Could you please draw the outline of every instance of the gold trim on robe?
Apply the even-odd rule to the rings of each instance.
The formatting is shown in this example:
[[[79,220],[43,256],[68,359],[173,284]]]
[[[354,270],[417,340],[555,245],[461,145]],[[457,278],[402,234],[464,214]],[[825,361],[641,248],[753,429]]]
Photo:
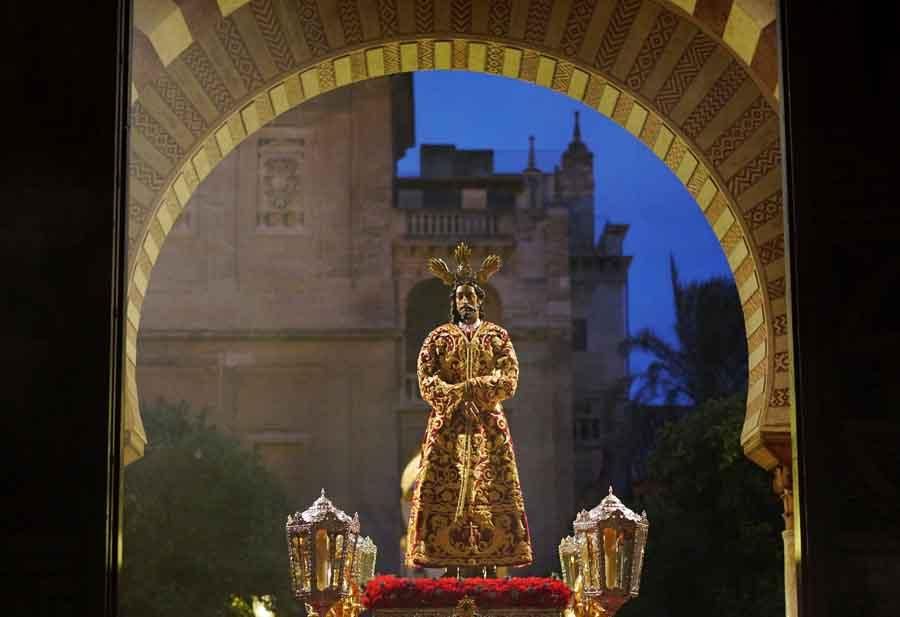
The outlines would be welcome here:
[[[447,323],[433,330],[426,339],[418,356],[418,377],[421,395],[431,408],[421,454],[421,462],[413,495],[407,538],[406,564],[426,567],[469,566],[512,566],[530,564],[533,557],[523,498],[508,426],[501,403],[512,396],[517,388],[519,367],[509,335],[501,326],[483,321],[469,339],[459,326]],[[468,378],[471,387],[464,386]]]

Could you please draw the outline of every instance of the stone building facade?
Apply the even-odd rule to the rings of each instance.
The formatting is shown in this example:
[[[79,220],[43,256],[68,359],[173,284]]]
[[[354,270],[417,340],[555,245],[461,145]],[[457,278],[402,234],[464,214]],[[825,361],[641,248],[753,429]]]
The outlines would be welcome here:
[[[521,363],[520,389],[507,406],[536,554],[533,574],[557,570],[556,545],[569,532],[577,507],[595,505],[610,482],[625,485],[624,466],[616,463],[616,432],[623,405],[609,396],[612,386],[628,372],[617,346],[627,331],[627,275],[630,258],[621,254],[627,225],[606,225],[595,243],[593,158],[576,125],[571,143],[554,171],[539,171],[532,155],[521,173],[496,173],[491,150],[461,150],[445,145],[422,145],[420,176],[398,178],[395,164],[414,142],[412,77],[400,75],[339,89],[296,108],[244,141],[198,188],[163,248],[144,305],[138,356],[139,395],[148,408],[156,398],[187,401],[195,409],[205,409],[210,422],[257,451],[300,509],[313,500],[322,486],[344,510],[359,512],[365,531],[379,544],[379,571],[398,571],[405,523],[401,510],[401,476],[420,446],[428,410],[418,395],[414,375],[415,356],[426,333],[449,316],[449,292],[424,269],[428,256],[446,256],[458,240],[466,240],[478,260],[490,251],[501,255],[506,263],[489,290],[487,317],[509,329]]]

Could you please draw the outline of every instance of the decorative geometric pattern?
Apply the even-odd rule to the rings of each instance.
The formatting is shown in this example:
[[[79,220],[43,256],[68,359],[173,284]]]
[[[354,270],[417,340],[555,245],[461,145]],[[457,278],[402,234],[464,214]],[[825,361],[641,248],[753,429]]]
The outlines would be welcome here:
[[[306,42],[310,50],[311,54],[314,58],[319,57],[327,53],[330,49],[327,39],[325,29],[319,13],[318,4],[316,0],[296,0],[300,18],[300,22]]]
[[[132,106],[132,129],[146,139],[163,155],[171,162],[175,163],[184,156],[185,152],[172,135],[167,132],[162,125],[149,114],[139,101]]]
[[[765,149],[736,174],[728,180],[727,185],[733,196],[736,197],[743,193],[746,189],[753,185],[761,178],[780,166],[780,162],[781,154],[778,140],[775,140]]]
[[[669,114],[677,104],[681,97],[699,73],[717,47],[716,42],[711,38],[702,32],[698,31],[684,52],[671,73],[654,99],[655,104],[665,114]]]
[[[767,283],[767,290],[770,301],[784,297],[786,293],[786,281],[785,277],[780,277]]]
[[[384,50],[384,56],[385,72],[388,74],[396,73],[400,71],[401,67],[399,46],[396,42],[392,44],[385,45]]]
[[[789,368],[789,356],[788,352],[784,351],[785,352],[778,352],[774,354],[774,364],[775,372],[788,372]]]
[[[729,129],[719,135],[707,151],[708,158],[715,165],[719,165],[735,152],[739,146],[750,137],[764,124],[776,116],[775,112],[765,99],[761,95],[753,103]]]
[[[377,0],[378,11],[380,24],[383,37],[388,38],[395,37],[398,31],[398,13],[396,4],[396,0]]]
[[[787,314],[777,315],[773,320],[773,330],[775,336],[783,336],[787,335]]]
[[[260,32],[275,66],[281,71],[286,71],[296,66],[296,61],[291,52],[290,46],[275,14],[270,0],[254,0],[249,4]]]
[[[750,371],[749,379],[748,381],[750,385],[754,384],[764,377],[767,371],[766,363],[762,362]]]
[[[575,0],[570,10],[567,21],[560,44],[564,54],[571,57],[575,57],[581,47],[592,17],[596,0]]]
[[[164,74],[149,84],[185,126],[196,138],[208,128],[206,120],[199,113],[194,106],[187,98],[177,84]]]
[[[148,218],[148,214],[149,208],[134,200],[130,200],[128,208],[128,233],[130,250],[135,250],[137,246],[134,241],[139,233],[143,228]]]
[[[333,62],[323,62],[318,65],[319,88],[323,91],[327,91],[333,89],[337,86],[335,67]]]
[[[558,62],[551,84],[552,89],[559,92],[567,92],[574,69],[574,67],[571,63],[565,62]]]
[[[419,33],[429,33],[434,32],[435,28],[434,15],[434,4],[433,0],[415,0],[415,16],[416,31]]]
[[[686,145],[683,141],[676,139],[671,146],[664,159],[665,164],[673,171],[677,171],[678,168],[688,149]],[[707,216],[712,217],[712,211]]]
[[[486,71],[490,73],[498,74],[502,73],[504,58],[504,50],[501,45],[493,44],[489,44],[488,49],[486,67]]]
[[[165,234],[158,220],[151,219],[148,228],[148,236],[155,242],[157,246],[163,246],[165,238]],[[160,208],[165,207],[165,203],[162,203]]]
[[[420,41],[417,49],[418,65],[420,69],[430,69],[434,68],[434,41],[431,40]]]
[[[215,31],[218,39],[228,54],[248,91],[253,91],[263,85],[264,81],[260,72],[252,58],[232,19],[224,19],[217,21]]]
[[[663,125],[661,119],[655,114],[649,114],[640,135],[640,139],[648,148],[653,148],[660,134]],[[709,175],[704,167],[699,166],[689,182],[687,188],[692,195],[696,195]]]
[[[453,32],[460,33],[466,33],[470,32],[472,23],[472,5],[471,0],[452,0],[451,9],[451,27]]]
[[[769,405],[776,408],[789,406],[790,402],[789,393],[789,388],[777,388],[772,391]]]
[[[604,89],[605,81],[595,76],[592,76],[589,81],[584,95],[583,102],[590,107],[595,108],[599,105],[602,95]]]
[[[464,69],[468,68],[468,47],[466,41],[454,38],[452,48],[452,67],[456,69]]]
[[[784,238],[783,234],[781,234],[769,241],[764,243],[759,246],[760,261],[763,266],[766,266],[775,261],[784,257]]]
[[[695,197],[699,194],[709,178],[709,170],[703,165],[698,165],[688,182],[687,181],[686,187],[691,195]],[[658,132],[661,121],[658,117],[650,116],[645,125],[645,132],[647,127],[651,122],[651,117],[653,120]],[[646,143],[653,143],[645,138],[644,132],[642,132],[641,139]]]
[[[725,210],[729,208],[729,205],[727,200],[722,192],[717,192],[706,212],[706,217],[710,224],[715,224],[719,217]]]
[[[754,275],[755,265],[752,258],[745,258],[734,272],[734,279],[737,286],[740,287]],[[762,297],[758,294],[753,294],[746,304],[743,307],[748,318],[762,303]],[[735,228],[739,227],[737,224]]]
[[[611,70],[632,26],[642,4],[642,0],[618,0],[617,4],[606,31],[603,36],[593,64],[606,73]]]
[[[739,225],[732,224],[720,241],[720,243],[726,255],[730,253],[731,251],[742,238],[742,233]]]
[[[682,125],[682,131],[691,138],[696,138],[713,118],[722,110],[748,78],[747,73],[736,61],[732,61],[724,72]]]
[[[345,43],[353,45],[363,42],[363,32],[357,0],[338,0],[338,6],[339,18],[342,26]]]
[[[747,344],[748,352],[752,354],[759,346],[765,344],[767,336],[766,333],[765,328],[759,328],[747,338]],[[745,313],[746,317],[751,313]]]
[[[623,93],[619,96],[612,115],[612,120],[621,126],[625,125],[634,107],[634,98]],[[670,150],[670,155],[674,152],[679,145],[682,149],[681,156],[687,151],[687,147],[683,143],[679,143]],[[673,167],[675,170],[680,162],[681,158],[679,157]]]
[[[520,79],[527,81],[535,81],[537,76],[537,70],[539,58],[537,53],[527,49],[522,55],[522,58],[520,70]]]
[[[129,176],[133,181],[137,181],[154,191],[158,191],[164,187],[165,178],[144,160],[132,148],[129,158]]]
[[[771,220],[782,217],[782,195],[780,190],[749,209],[744,213],[744,217],[748,224],[751,230],[755,230],[763,226]]]
[[[512,0],[490,0],[488,15],[488,32],[497,37],[504,37],[508,36],[512,10]]]
[[[217,109],[221,113],[234,106],[235,102],[231,94],[202,47],[195,43],[188,47],[182,54],[181,58]]]
[[[626,78],[626,84],[635,91],[640,91],[672,37],[679,21],[674,14],[666,10],[662,10],[642,46],[633,65]]]
[[[525,41],[539,45],[543,45],[545,35],[551,13],[553,3],[552,0],[531,0],[529,7],[526,22],[525,37]]]
[[[350,55],[351,67],[351,79],[355,82],[364,79],[368,76],[364,52],[355,52]]]

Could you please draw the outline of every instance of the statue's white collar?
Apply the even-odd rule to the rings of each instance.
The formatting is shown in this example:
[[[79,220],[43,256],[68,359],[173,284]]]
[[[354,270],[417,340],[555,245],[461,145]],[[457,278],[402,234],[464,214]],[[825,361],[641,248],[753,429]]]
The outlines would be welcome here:
[[[479,317],[473,324],[469,325],[463,322],[457,324],[460,329],[468,336],[471,337],[478,329],[483,323]]]

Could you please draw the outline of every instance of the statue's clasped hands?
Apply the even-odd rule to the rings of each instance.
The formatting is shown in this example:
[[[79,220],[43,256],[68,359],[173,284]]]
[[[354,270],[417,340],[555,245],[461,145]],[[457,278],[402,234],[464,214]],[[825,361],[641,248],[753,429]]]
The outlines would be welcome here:
[[[477,420],[479,416],[479,411],[477,406],[475,403],[475,388],[473,379],[468,379],[456,386],[462,389],[463,395],[461,406],[467,417],[472,420]]]

